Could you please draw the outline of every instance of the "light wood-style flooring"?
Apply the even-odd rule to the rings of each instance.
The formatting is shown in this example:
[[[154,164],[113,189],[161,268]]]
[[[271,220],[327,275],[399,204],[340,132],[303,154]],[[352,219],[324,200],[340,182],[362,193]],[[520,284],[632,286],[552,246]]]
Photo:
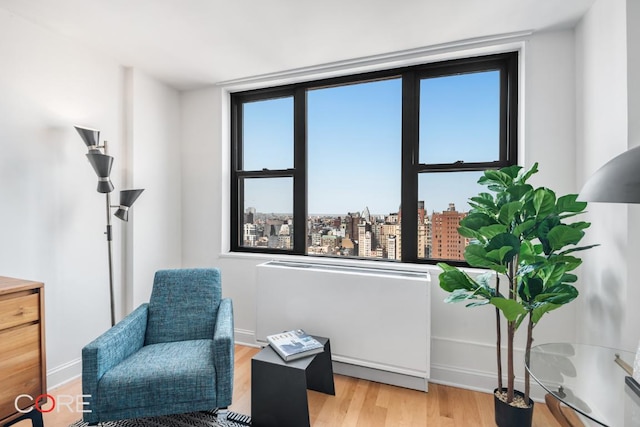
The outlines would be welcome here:
[[[336,396],[331,396],[308,390],[310,418],[312,426],[317,427],[384,427],[408,427],[431,426],[454,427],[495,427],[492,395],[443,385],[431,384],[427,393],[339,375],[335,375]],[[229,410],[250,415],[251,409],[251,359],[260,349],[238,345],[235,349],[235,377],[233,403]],[[46,427],[65,427],[82,417],[80,413],[65,407],[55,408],[52,412],[45,414],[44,421]],[[535,403],[533,427],[555,427],[559,426],[544,403]],[[56,389],[48,391],[52,395],[81,395],[81,380],[77,379]],[[14,425],[16,427],[30,427],[30,422],[23,421]]]

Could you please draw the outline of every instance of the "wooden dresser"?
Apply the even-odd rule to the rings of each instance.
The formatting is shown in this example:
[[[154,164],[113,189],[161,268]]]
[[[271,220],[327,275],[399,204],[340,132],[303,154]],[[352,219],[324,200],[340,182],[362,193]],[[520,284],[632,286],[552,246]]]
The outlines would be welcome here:
[[[16,396],[29,395],[18,400],[20,409],[27,409],[35,404],[34,399],[46,393],[46,366],[44,320],[44,292],[43,283],[0,276],[0,426],[8,425],[25,415],[16,409]]]

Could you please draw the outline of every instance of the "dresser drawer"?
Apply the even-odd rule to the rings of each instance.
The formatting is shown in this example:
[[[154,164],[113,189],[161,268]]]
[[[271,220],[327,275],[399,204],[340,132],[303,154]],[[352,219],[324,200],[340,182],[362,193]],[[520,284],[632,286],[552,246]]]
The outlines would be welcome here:
[[[36,398],[42,391],[42,368],[40,358],[40,327],[37,323],[8,330],[0,331],[0,370],[3,374],[0,383],[0,420],[16,411],[14,404],[16,396],[23,394],[27,394]],[[29,401],[25,400],[21,404],[28,405]]]
[[[30,293],[28,294],[5,299],[0,299],[0,331],[19,325],[31,322],[38,321],[40,316],[39,309],[40,305],[39,298],[39,293]]]

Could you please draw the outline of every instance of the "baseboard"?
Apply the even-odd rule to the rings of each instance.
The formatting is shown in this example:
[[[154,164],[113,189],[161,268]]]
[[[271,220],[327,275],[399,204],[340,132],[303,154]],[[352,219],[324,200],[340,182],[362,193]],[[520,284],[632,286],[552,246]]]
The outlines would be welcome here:
[[[428,383],[427,379],[398,373],[375,369],[357,365],[340,362],[333,360],[333,368],[334,374],[338,374],[371,381],[422,391],[428,391]]]
[[[479,392],[492,393],[497,386],[497,382],[495,373],[478,371],[466,370],[440,365],[431,365],[431,377],[429,380],[431,383],[444,385],[466,389]],[[530,398],[537,402],[544,402],[544,397],[547,392],[531,377],[530,386]],[[524,379],[516,376],[515,383],[515,388],[524,392]]]
[[[235,328],[234,331],[234,339],[236,344],[249,346],[252,347],[257,347],[261,346],[256,342],[255,331],[240,329]]]
[[[82,362],[81,358],[77,358],[66,363],[58,366],[47,371],[47,388],[50,390],[65,384],[81,376],[82,372]]]

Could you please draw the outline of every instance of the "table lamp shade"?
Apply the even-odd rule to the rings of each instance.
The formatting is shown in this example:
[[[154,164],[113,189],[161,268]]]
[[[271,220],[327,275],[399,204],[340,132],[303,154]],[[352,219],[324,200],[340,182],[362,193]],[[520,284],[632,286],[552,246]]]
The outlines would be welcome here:
[[[578,197],[578,200],[590,202],[637,203],[640,203],[640,145],[626,151],[611,160],[599,169],[588,179]]]

